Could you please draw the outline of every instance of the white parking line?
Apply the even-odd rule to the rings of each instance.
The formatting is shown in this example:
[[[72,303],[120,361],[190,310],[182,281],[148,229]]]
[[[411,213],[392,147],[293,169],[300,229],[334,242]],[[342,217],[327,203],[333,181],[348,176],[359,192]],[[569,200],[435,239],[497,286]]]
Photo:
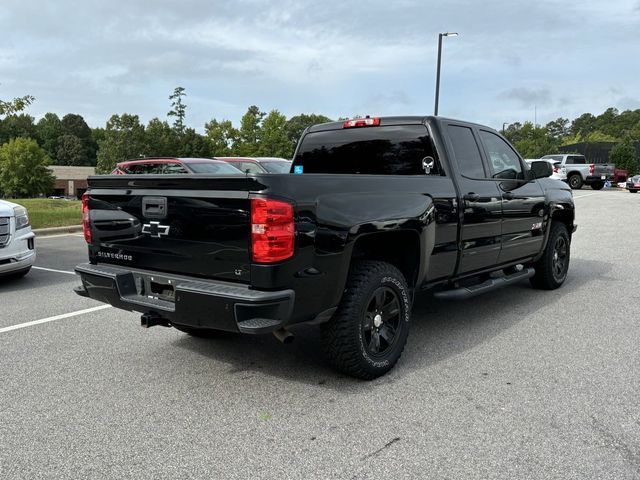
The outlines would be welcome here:
[[[68,313],[46,318],[14,325],[8,327],[0,328],[0,334],[23,328],[59,320],[68,318],[96,311],[102,310],[107,308],[111,308],[111,305],[102,305],[78,311]]]
[[[67,234],[49,235],[45,235],[37,236],[35,237],[39,240],[44,240],[52,238],[68,237],[69,236],[81,237],[85,236],[81,233],[82,234],[70,233],[65,233]]]
[[[31,267],[34,269],[46,271],[58,273],[73,275],[77,275],[72,271],[68,271],[53,269],[43,267],[33,266]]]
[[[578,196],[574,196],[574,199],[582,198],[590,196],[599,194],[599,192],[593,192],[595,193],[591,193],[583,195]]]

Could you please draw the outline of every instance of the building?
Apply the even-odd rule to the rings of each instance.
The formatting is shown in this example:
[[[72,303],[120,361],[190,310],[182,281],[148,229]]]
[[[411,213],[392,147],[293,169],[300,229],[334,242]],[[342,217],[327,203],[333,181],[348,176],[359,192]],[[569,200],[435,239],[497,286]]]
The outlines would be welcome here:
[[[53,195],[58,196],[71,197],[80,198],[87,189],[87,178],[92,175],[95,175],[95,167],[83,166],[58,166],[54,165],[48,167],[55,179]]]
[[[616,142],[582,142],[563,146],[558,149],[560,153],[578,153],[584,155],[587,161],[587,162],[598,163],[608,163],[610,150],[616,145]],[[637,157],[640,158],[640,141],[635,141],[634,144],[637,153]]]

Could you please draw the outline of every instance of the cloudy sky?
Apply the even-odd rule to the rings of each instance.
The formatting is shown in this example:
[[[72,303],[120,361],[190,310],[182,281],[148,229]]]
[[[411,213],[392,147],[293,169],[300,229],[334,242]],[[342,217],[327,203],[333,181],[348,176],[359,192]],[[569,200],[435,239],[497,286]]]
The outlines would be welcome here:
[[[47,111],[81,113],[92,126],[102,126],[112,113],[138,113],[144,122],[155,116],[165,118],[172,89],[179,84],[187,89],[188,124],[202,131],[203,123],[213,117],[238,121],[248,106],[254,104],[266,111],[276,108],[288,116],[303,113],[320,113],[333,117],[358,115],[432,114],[438,32],[457,31],[461,36],[445,39],[440,114],[500,126],[505,122],[533,120],[535,108],[539,124],[560,116],[572,118],[586,111],[599,113],[611,105],[621,109],[640,108],[640,0],[530,0],[459,0],[277,1],[255,0],[102,0],[2,0],[0,15],[0,99],[31,94],[38,99],[28,112],[38,118]]]

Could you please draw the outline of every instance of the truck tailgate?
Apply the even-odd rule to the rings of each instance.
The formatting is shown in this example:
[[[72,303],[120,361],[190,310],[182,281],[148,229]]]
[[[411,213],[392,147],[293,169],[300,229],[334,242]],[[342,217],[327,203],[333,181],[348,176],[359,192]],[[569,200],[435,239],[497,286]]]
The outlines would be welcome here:
[[[107,263],[143,269],[248,283],[250,279],[250,209],[249,192],[256,180],[245,177],[200,177],[188,176],[122,175],[89,178],[89,203],[92,240],[89,250],[92,263]]]

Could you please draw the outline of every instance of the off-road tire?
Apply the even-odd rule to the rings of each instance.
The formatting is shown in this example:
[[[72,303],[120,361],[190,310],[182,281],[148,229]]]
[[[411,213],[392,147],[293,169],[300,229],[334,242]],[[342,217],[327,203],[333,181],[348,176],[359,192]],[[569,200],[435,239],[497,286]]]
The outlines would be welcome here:
[[[564,282],[566,278],[569,266],[570,258],[570,236],[564,223],[553,221],[547,244],[541,258],[533,264],[535,271],[535,275],[530,278],[531,285],[536,288],[548,290],[552,290],[560,287]],[[558,259],[564,255],[564,262],[560,269],[558,263]],[[558,249],[564,249],[564,254]]]
[[[584,183],[582,178],[580,174],[573,174],[568,177],[568,183],[571,188],[577,190],[581,189]]]
[[[411,308],[411,293],[403,274],[394,266],[385,262],[368,260],[355,263],[351,268],[343,295],[337,310],[329,321],[321,326],[322,337],[326,353],[333,366],[343,373],[360,379],[369,380],[379,377],[389,371],[398,361],[403,351],[409,331]],[[388,310],[374,323],[371,309],[377,308],[379,295],[383,295],[382,305],[387,301]],[[386,350],[372,354],[372,335],[377,335],[377,349],[386,345]],[[386,341],[393,329],[393,334],[391,342]],[[385,324],[384,316],[389,319]],[[388,333],[382,334],[383,328]],[[391,314],[397,310],[397,315]],[[381,305],[380,310],[385,310]]]

